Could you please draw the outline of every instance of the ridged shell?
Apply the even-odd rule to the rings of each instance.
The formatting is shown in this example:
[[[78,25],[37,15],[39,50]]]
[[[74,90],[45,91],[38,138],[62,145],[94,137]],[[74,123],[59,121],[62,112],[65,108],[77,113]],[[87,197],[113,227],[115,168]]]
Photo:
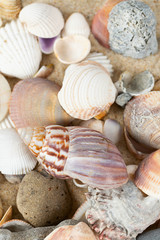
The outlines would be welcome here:
[[[3,120],[8,112],[8,109],[9,105],[8,107],[10,97],[11,95],[11,90],[10,86],[8,82],[3,76],[3,75],[0,74],[0,123]]]
[[[52,124],[67,124],[72,119],[65,112],[61,107],[58,100],[57,95],[60,89],[59,85],[53,82],[46,79],[40,78],[35,78],[33,79],[28,79],[18,82],[15,86],[12,93],[10,103],[10,116],[16,127],[17,128],[33,127],[46,126]]]
[[[0,3],[0,17],[5,19],[10,20],[17,18],[19,13],[21,9],[21,0],[4,0],[4,1],[2,0]]]
[[[17,175],[21,174],[25,174],[30,171],[34,168],[36,164],[36,160],[31,153],[18,134],[15,129],[11,128],[9,129],[4,129],[0,130],[0,150],[1,156],[0,167],[0,171],[4,174],[13,174]]]
[[[104,111],[109,111],[110,106],[114,103],[117,91],[107,71],[102,66],[97,63],[88,61],[88,62],[85,61],[78,64],[72,64],[66,69],[62,87],[58,94],[58,98],[61,105],[64,109],[70,116],[84,120],[88,120]]]
[[[56,36],[60,33],[64,26],[64,20],[62,14],[59,9],[51,5],[43,3],[32,3],[23,8],[20,13],[19,16],[20,21],[26,25],[29,32],[39,37],[44,38],[52,38]]]
[[[11,119],[9,115],[7,115],[7,116],[4,120],[0,122],[0,131],[2,129],[11,128],[15,128],[15,126]]]
[[[11,76],[16,77],[22,79],[26,78],[31,77],[36,73],[39,67],[41,61],[42,55],[38,42],[35,36],[31,35],[27,30],[25,26],[21,24],[19,20],[15,21],[12,21],[9,23],[4,26],[6,27],[0,28],[0,71],[5,74]]]
[[[65,24],[65,25],[62,35],[64,36],[62,37],[73,35],[80,35],[85,37],[88,38],[90,34],[90,29],[89,25],[86,20],[84,16],[80,13],[76,13],[76,12],[72,14],[71,14],[69,18],[67,20]]]
[[[134,184],[135,182],[136,186],[146,194],[155,198],[156,198],[160,199],[160,174],[159,176],[160,168],[160,150],[157,150],[157,151],[151,154],[140,163],[136,172],[135,177]]]
[[[86,37],[78,35],[73,35],[71,36],[65,36],[67,37],[57,39],[54,44],[54,52],[59,61],[65,64],[70,64],[79,62],[83,60],[89,54],[91,47],[90,39],[89,41]]]

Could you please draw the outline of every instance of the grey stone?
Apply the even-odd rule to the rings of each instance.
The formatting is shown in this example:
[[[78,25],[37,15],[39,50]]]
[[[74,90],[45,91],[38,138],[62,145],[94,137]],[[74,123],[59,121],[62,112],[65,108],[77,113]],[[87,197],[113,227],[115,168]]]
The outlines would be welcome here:
[[[137,237],[137,240],[160,240],[160,229],[155,229],[157,230],[151,230],[153,231],[146,232]]]
[[[119,95],[118,95],[116,99],[116,104],[122,107],[126,107],[125,106],[132,97],[129,93],[123,93]]]

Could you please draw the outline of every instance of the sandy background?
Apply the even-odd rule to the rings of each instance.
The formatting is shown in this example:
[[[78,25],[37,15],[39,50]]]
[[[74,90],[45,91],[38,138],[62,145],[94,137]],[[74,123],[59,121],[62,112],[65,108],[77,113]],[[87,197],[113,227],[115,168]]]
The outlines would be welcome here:
[[[160,50],[156,55],[148,57],[144,59],[140,60],[136,60],[128,57],[124,57],[113,52],[100,46],[98,42],[94,38],[91,33],[90,39],[92,44],[91,52],[95,51],[103,53],[107,55],[111,62],[114,68],[113,81],[118,80],[120,73],[126,70],[136,73],[146,70],[149,70],[154,76],[157,81],[160,77]],[[86,17],[87,21],[91,24],[92,19],[97,10],[102,7],[105,2],[104,0],[40,0],[23,0],[22,2],[23,6],[27,5],[33,2],[42,2],[50,4],[55,6],[59,8],[62,12],[65,19],[73,12],[78,12],[82,13]],[[2,175],[0,177],[0,197],[2,201],[4,208],[4,212],[10,205],[14,205],[14,217],[18,218],[22,218],[18,212],[15,205],[16,194],[18,189],[18,185],[14,185],[6,182]],[[54,53],[49,55],[43,55],[43,59],[41,65],[48,64],[52,63],[54,66],[54,70],[49,79],[58,83],[61,84],[63,80],[64,72],[67,66],[61,63],[55,58]],[[75,210],[85,199],[84,193],[88,190],[86,189],[80,189],[74,186],[71,180],[67,181],[74,202],[72,214]],[[131,155],[127,149],[126,144],[123,136],[121,140],[117,146],[122,154],[126,164],[137,164],[138,160]],[[160,38],[160,0],[144,0],[154,11],[156,15],[157,19],[157,37]],[[123,109],[114,104],[111,108],[107,118],[112,118],[118,120],[123,126]],[[7,78],[13,88],[13,86],[18,80],[14,78]],[[160,40],[159,42],[159,51],[160,49]]]

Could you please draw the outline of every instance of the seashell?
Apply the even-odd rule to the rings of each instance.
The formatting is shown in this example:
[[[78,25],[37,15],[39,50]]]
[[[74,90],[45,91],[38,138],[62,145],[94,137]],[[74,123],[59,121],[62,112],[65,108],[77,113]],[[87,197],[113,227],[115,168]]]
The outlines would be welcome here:
[[[95,187],[104,189],[117,187],[125,183],[128,179],[127,174],[126,167],[120,153],[114,144],[113,144],[104,136],[100,133],[94,130],[86,128],[80,127],[65,127],[53,125],[45,128],[46,130],[45,138],[43,141],[43,146],[37,158],[39,162],[44,168],[44,169],[52,175],[61,178],[67,178],[69,177],[77,179],[86,184]]]
[[[91,202],[87,200],[82,204],[81,205],[76,211],[72,218],[73,219],[79,221],[81,221],[86,222],[85,213],[87,210],[88,209],[91,207]]]
[[[3,23],[3,21],[0,17],[0,27],[2,27]]]
[[[134,182],[138,188],[144,192],[146,194],[155,198],[160,199],[160,178],[159,173],[160,169],[160,165],[159,161],[160,157],[160,150],[157,150],[144,159],[140,164],[135,174],[135,178]]]
[[[156,37],[156,18],[153,12],[149,6],[143,2],[139,1],[132,0],[128,1],[118,0],[114,1],[112,0],[108,0],[104,6],[94,17],[92,25],[92,31],[96,39],[104,46],[111,49],[116,52],[125,56],[129,56],[133,58],[143,58],[156,53],[158,50],[158,45]]]
[[[128,181],[127,183],[120,187],[115,189],[105,190],[94,189],[89,187],[88,189],[87,198],[91,205],[87,210],[85,215],[88,222],[92,228],[98,235],[101,240],[111,239],[118,240],[122,239],[131,240],[136,239],[137,235],[145,230],[149,226],[158,220],[160,215],[160,202],[159,200],[149,196],[144,196],[144,194],[136,187],[132,181]]]
[[[80,181],[76,179],[73,179],[73,181],[74,185],[80,188],[87,188],[89,186],[86,184],[84,184]]]
[[[84,120],[87,120],[99,114],[108,112],[111,105],[114,103],[117,92],[115,87],[109,75],[106,70],[102,66],[97,63],[88,61],[89,62],[85,62],[87,61],[76,64],[72,64],[66,69],[62,87],[58,94],[58,98],[61,105],[64,109],[70,116]]]
[[[43,3],[33,3],[24,7],[21,11],[19,15],[19,17],[20,21],[26,25],[29,32],[41,38],[52,38],[56,36],[60,33],[64,26],[64,20],[61,11],[57,8],[51,5]]]
[[[54,46],[53,48],[55,41],[60,37],[58,36],[51,38],[39,38],[39,43],[42,53],[46,54],[50,54],[53,53],[54,49]]]
[[[0,227],[5,223],[10,220],[12,219],[12,213],[13,211],[12,206],[10,206],[5,213],[3,217],[0,222]]]
[[[84,121],[82,121],[79,125],[79,126],[93,129],[93,130],[100,131],[98,132],[103,133],[104,122],[100,120],[92,119]]]
[[[116,99],[116,104],[122,107],[126,107],[124,106],[131,100],[132,96],[128,93],[123,93],[119,95],[118,95]]]
[[[32,226],[28,223],[24,221],[17,219],[12,219],[14,220],[10,220],[4,223],[0,226],[1,229],[6,229],[12,232],[19,232],[28,230],[32,228]]]
[[[127,104],[125,108],[124,115],[124,125],[125,137],[129,147],[129,150],[134,150],[134,155],[136,152],[138,158],[142,159],[143,158],[148,154],[155,151],[155,150],[160,148],[160,142],[159,137],[160,133],[159,129],[160,121],[160,116],[159,118],[160,112],[159,113],[160,92],[158,91],[153,91],[146,94],[143,94],[136,97]]]
[[[28,79],[18,82],[15,86],[12,93],[11,97],[9,111],[10,109],[10,116],[15,125],[17,129],[20,128],[45,126],[51,124],[67,124],[71,121],[71,117],[66,114],[59,104],[58,100],[57,95],[60,89],[59,85],[51,81],[41,78],[35,78],[33,79]]]
[[[63,38],[64,37],[74,35],[80,35],[85,37],[88,38],[90,34],[90,28],[88,23],[85,18],[81,13],[76,12],[72,14],[71,14],[67,20],[65,24],[64,29],[62,33]]]
[[[20,175],[12,175],[4,174],[5,179],[9,182],[13,184],[17,184],[21,182],[24,176],[24,174]]]
[[[6,118],[2,121],[0,123],[0,131],[2,129],[11,128],[15,128],[15,126],[10,117],[9,114],[8,114]]]
[[[6,1],[1,1],[0,4],[0,17],[5,19],[10,20],[17,18],[19,13],[21,9],[21,0],[4,0]]]
[[[115,144],[117,144],[120,140],[122,136],[122,128],[118,121],[117,121],[113,119],[106,119],[105,123],[104,124],[103,132],[104,136],[114,143]]]
[[[127,165],[127,172],[130,180],[134,181],[134,176],[136,171],[138,167],[138,165]]]
[[[26,78],[31,77],[37,72],[42,56],[36,37],[35,37],[28,32],[25,26],[21,24],[19,20],[15,21],[12,21],[9,23],[5,25],[5,27],[0,28],[0,71],[5,74],[11,76],[16,77],[22,79]]]
[[[2,74],[0,74],[0,122],[2,121],[7,114],[8,112],[8,107],[9,101],[11,94],[11,90],[10,86],[8,82]]]
[[[113,71],[113,67],[110,62],[110,60],[106,57],[108,56],[101,54],[103,53],[92,52],[94,53],[90,53],[86,58],[86,60],[91,61],[92,61],[96,62],[100,64],[106,69],[108,73],[112,76]]]
[[[69,36],[62,38],[57,39],[54,44],[54,52],[59,61],[65,64],[70,64],[79,62],[83,60],[89,53],[91,48],[91,44],[89,40],[85,37],[78,35],[72,35],[74,36]]]
[[[81,222],[74,226],[69,225],[65,226],[64,226],[57,228],[47,236],[44,240],[70,240],[68,239],[77,240],[95,240],[97,239],[93,232],[92,231],[86,223],[82,222]]]
[[[4,174],[11,174],[16,175],[25,174],[30,171],[34,168],[36,164],[36,160],[20,138],[15,129],[11,128],[9,129],[4,129],[0,130],[0,148],[1,156],[0,167],[0,171]]]
[[[34,76],[34,78],[47,78],[49,75],[50,77],[50,75],[53,71],[54,66],[52,65],[54,64],[50,64],[48,65],[42,66]]]

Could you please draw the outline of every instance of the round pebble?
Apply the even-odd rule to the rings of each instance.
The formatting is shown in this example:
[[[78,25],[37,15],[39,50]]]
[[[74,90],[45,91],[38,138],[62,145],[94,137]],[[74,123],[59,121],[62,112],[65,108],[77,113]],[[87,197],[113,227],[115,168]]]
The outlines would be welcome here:
[[[42,175],[41,173],[34,171],[29,172],[31,173],[27,173],[20,184],[17,196],[17,207],[21,214],[23,215],[24,219],[34,226],[36,227],[43,226],[53,225],[58,223],[64,219],[65,219],[68,214],[70,210],[71,204],[71,198],[66,185],[65,181],[53,177],[49,175]]]

